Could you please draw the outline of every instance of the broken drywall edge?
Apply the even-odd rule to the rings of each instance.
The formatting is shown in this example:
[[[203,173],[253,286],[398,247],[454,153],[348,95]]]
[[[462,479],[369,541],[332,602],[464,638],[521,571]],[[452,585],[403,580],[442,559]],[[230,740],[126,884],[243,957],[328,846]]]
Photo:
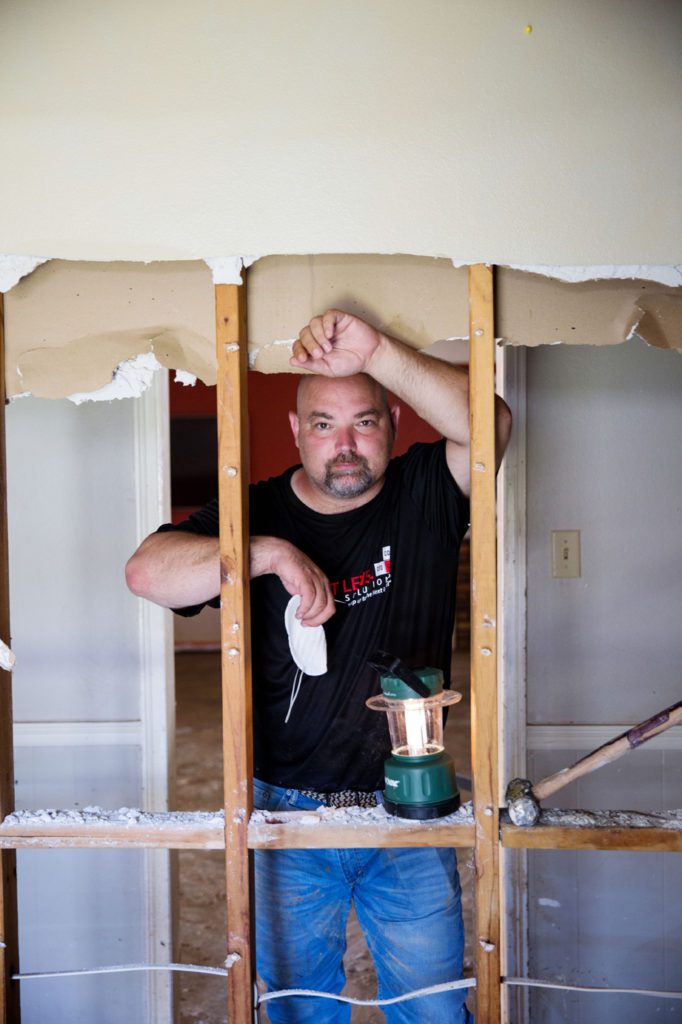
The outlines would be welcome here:
[[[682,286],[682,265],[604,265],[570,266],[526,265],[504,264],[511,269],[555,278],[568,283],[577,283],[602,279],[639,279],[648,280],[674,287]],[[453,262],[455,268],[465,265]]]
[[[450,337],[437,340],[420,350],[421,354],[426,356],[430,356],[452,364],[459,365],[468,361],[468,350],[469,340],[468,336],[460,336],[458,337]],[[500,339],[496,339],[496,344],[500,343]]]
[[[11,671],[16,661],[16,657],[9,647],[4,641],[0,640],[0,668],[6,671]]]
[[[53,260],[21,281],[5,299],[7,394],[19,392],[53,400],[80,393],[107,399],[100,390],[111,383],[117,366],[148,350],[168,369],[182,369],[210,385],[216,377],[212,274],[205,262],[179,266],[170,262],[147,268],[117,263],[109,275],[101,265],[75,265]],[[451,347],[455,361],[467,362],[466,341],[445,341],[466,336],[468,320],[467,271],[454,269],[449,261],[337,257],[322,259],[260,259],[249,272],[249,353],[252,369],[266,373],[291,373],[291,345],[302,324],[326,306],[339,306],[366,319],[418,349],[443,357]],[[572,283],[537,274],[499,267],[496,282],[496,335],[510,345],[569,344],[615,344],[636,333],[655,347],[682,348],[682,289],[650,281],[613,279]]]
[[[197,382],[197,376],[185,370],[176,370],[174,380],[174,382],[181,384],[184,386],[194,386]]]
[[[108,401],[127,398],[139,397],[151,387],[155,373],[163,368],[152,352],[146,352],[121,363],[115,368],[112,381],[103,387],[93,392],[80,392],[69,395],[67,399],[77,405],[87,402],[102,401]]]
[[[682,285],[682,265],[601,265],[567,266],[504,264],[494,262],[488,265],[506,266],[515,270],[542,275],[571,283],[602,279],[638,279],[649,280],[674,287]],[[16,285],[21,278],[29,274],[38,266],[52,259],[60,259],[60,256],[38,257],[10,254],[0,254],[0,292],[7,292]],[[212,270],[213,284],[243,284],[242,269],[247,269],[263,256],[204,257],[203,261]],[[459,269],[481,262],[450,257],[448,257],[454,268]],[[141,260],[137,259],[117,262],[184,262],[185,260],[175,261]],[[423,254],[399,253],[385,254],[392,255],[418,256]],[[444,258],[437,255],[430,255],[434,259]],[[89,262],[111,262],[106,260]],[[379,252],[370,255],[383,255]],[[363,253],[349,255],[368,255]]]
[[[247,269],[260,257],[254,256],[233,256],[229,257],[204,258],[204,261],[211,270],[214,284],[232,284],[239,285],[243,284],[241,271]]]
[[[250,369],[255,369],[257,361],[262,355],[271,349],[284,346],[292,348],[296,339],[277,339],[254,348],[249,351],[248,360]],[[292,372],[297,372],[296,368],[290,367]]]
[[[38,257],[9,254],[0,254],[0,292],[7,292],[17,284],[20,279],[29,274],[38,266],[48,261],[48,257]]]
[[[64,398],[75,394],[79,384],[81,393],[100,401],[127,395],[110,394],[102,390],[111,384],[117,368],[135,359],[142,353],[153,354],[161,366],[173,370],[178,369],[194,374],[208,385],[214,384],[216,375],[213,348],[204,337],[182,327],[175,329],[161,326],[148,329],[113,331],[82,337],[60,347],[47,346],[20,352],[15,369],[21,392],[30,392],[33,396],[52,399]],[[97,353],[97,363],[89,358],[92,351]]]

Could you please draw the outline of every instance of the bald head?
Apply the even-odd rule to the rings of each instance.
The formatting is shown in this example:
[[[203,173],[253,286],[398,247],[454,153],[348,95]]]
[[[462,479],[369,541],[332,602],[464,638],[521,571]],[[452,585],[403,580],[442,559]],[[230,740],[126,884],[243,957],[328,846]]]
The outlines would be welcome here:
[[[313,374],[305,374],[300,377],[297,389],[297,413],[300,417],[302,407],[331,393],[343,393],[349,385],[353,387],[360,386],[366,388],[368,395],[373,395],[373,403],[390,417],[391,413],[386,389],[366,373],[360,373],[347,377],[331,378]]]

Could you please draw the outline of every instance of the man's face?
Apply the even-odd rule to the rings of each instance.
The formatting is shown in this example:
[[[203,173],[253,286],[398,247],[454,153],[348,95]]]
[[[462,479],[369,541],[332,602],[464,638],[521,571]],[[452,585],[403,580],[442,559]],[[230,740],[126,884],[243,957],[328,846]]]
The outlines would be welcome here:
[[[397,409],[389,410],[380,386],[364,375],[342,378],[307,377],[302,381],[298,396],[297,413],[290,413],[291,426],[305,472],[312,485],[327,496],[344,500],[361,497],[383,478],[391,454],[397,418]]]

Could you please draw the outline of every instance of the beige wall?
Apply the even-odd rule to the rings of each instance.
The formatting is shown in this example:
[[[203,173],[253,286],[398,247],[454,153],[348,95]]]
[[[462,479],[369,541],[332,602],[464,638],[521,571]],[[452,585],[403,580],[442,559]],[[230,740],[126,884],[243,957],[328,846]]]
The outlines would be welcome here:
[[[679,261],[679,169],[682,159],[679,129],[681,6],[672,0],[507,0],[343,0],[269,0],[121,1],[113,5],[77,0],[4,3],[0,27],[1,251],[71,259],[177,260],[219,255],[340,252],[399,253],[448,256],[467,262],[550,264],[672,264]]]

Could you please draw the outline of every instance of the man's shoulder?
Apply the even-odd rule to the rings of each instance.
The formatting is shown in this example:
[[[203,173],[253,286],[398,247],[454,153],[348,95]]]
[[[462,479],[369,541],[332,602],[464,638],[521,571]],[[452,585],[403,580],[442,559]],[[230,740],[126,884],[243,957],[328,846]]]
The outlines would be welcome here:
[[[446,544],[460,541],[468,526],[469,514],[469,502],[450,471],[447,461],[445,438],[434,442],[413,444],[403,455],[395,457],[390,473],[391,487],[396,495],[413,504],[436,535]]]
[[[415,442],[404,452],[392,458],[389,463],[388,471],[397,475],[407,472],[412,468],[419,467],[432,468],[434,472],[439,467],[447,466],[445,451],[445,438],[432,442]]]

